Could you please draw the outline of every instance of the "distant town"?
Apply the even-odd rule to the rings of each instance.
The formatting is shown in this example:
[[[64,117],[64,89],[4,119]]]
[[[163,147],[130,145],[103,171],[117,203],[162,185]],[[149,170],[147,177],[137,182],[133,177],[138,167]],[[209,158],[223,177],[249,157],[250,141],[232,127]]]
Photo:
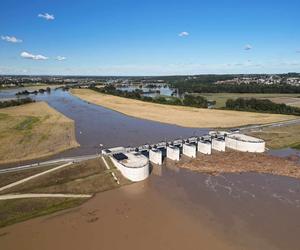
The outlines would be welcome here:
[[[172,76],[150,77],[124,77],[102,76],[104,77],[96,76],[24,76],[4,75],[0,76],[0,87],[4,88],[15,87],[21,87],[28,84],[62,84],[85,85],[89,86],[95,84],[110,84],[133,85],[145,85],[154,84],[159,85],[168,84],[179,81],[184,82],[195,82],[200,81],[202,84],[207,79],[207,83],[211,83],[219,85],[224,84],[238,85],[245,84],[251,84],[272,85],[285,84],[293,86],[300,86],[300,73],[289,73],[287,74],[282,74],[240,75],[205,75],[183,76]]]

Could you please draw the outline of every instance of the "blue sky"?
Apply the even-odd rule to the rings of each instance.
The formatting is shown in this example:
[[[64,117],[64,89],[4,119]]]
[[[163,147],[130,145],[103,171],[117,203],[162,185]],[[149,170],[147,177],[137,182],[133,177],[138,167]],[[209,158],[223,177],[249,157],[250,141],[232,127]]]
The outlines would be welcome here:
[[[87,0],[83,1],[51,0],[0,0],[0,74],[51,74],[74,75],[161,75],[221,73],[267,73],[300,72],[300,1],[292,0],[250,0],[220,0],[200,1],[154,0],[150,1],[124,0]]]

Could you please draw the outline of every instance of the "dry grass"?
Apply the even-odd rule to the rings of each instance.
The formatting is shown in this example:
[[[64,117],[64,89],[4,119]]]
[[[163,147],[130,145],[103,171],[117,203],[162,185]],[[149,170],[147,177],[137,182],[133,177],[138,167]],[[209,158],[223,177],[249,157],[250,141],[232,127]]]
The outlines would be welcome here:
[[[292,125],[288,126],[272,127],[264,128],[258,131],[254,131],[250,133],[252,135],[265,140],[266,142],[267,147],[275,149],[283,148],[288,147],[293,147],[298,148],[300,144],[300,125]]]
[[[297,117],[283,115],[260,113],[233,111],[218,110],[202,109],[187,107],[156,104],[109,95],[105,95],[88,89],[72,89],[70,93],[86,101],[103,106],[130,116],[165,123],[173,124],[186,127],[226,128],[253,124],[263,124],[294,119]]]
[[[38,102],[20,106],[7,108],[0,110],[0,164],[27,160],[52,155],[65,150],[79,146],[75,138],[75,130],[74,121],[66,117],[53,109],[43,102]]]

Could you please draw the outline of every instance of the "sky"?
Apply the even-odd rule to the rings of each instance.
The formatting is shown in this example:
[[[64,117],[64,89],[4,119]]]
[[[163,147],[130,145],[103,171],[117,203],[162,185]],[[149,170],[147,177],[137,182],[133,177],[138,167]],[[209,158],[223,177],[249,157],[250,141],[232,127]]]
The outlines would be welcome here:
[[[275,73],[300,72],[300,0],[196,0],[151,0],[53,0],[0,0],[0,74],[84,75],[140,75],[226,74],[243,73]]]

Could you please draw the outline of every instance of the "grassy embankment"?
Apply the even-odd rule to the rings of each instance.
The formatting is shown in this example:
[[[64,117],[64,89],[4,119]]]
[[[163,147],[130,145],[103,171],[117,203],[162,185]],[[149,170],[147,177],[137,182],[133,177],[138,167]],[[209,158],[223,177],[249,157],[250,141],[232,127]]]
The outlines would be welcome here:
[[[32,159],[52,155],[65,150],[79,146],[75,137],[75,129],[74,122],[60,113],[56,111],[43,102],[38,102],[20,106],[5,108],[0,110],[0,164]]]
[[[300,107],[300,94],[282,94],[278,93],[274,94],[265,94],[257,93],[259,94],[251,93],[246,93],[248,94],[242,93],[202,93],[200,94],[196,94],[194,95],[199,95],[204,97],[212,101],[216,101],[215,109],[216,108],[221,108],[225,107],[225,104],[228,99],[246,98],[267,99],[271,100],[272,102],[279,103],[284,103],[284,104],[296,107]]]
[[[95,159],[75,164],[48,174],[19,185],[7,190],[2,191],[0,195],[11,193],[32,193],[53,194],[57,193],[78,194],[92,194],[116,188],[130,183],[130,181],[126,180],[115,167],[108,171],[101,159]],[[26,199],[21,199],[0,201],[0,227],[2,227],[15,223],[39,216],[53,213],[65,209],[77,206],[83,203],[87,198],[30,198]],[[17,173],[7,173],[0,176],[0,182],[7,180],[1,186],[11,183],[29,176],[50,169],[47,167],[47,168],[28,170]],[[119,186],[111,176],[111,171],[115,173],[120,182]]]
[[[116,96],[102,94],[88,89],[72,89],[70,93],[88,102],[100,105],[127,115],[139,118],[165,123],[173,124],[185,127],[227,128],[247,125],[252,124],[264,124],[281,121],[294,119],[298,117],[284,115],[260,113],[244,112],[237,111],[219,110],[204,109],[180,106],[166,105],[144,102],[137,100],[124,98]]]
[[[86,199],[66,198],[35,198],[33,199],[18,199],[14,200],[0,201],[0,227],[4,227],[13,224],[40,216],[49,214],[65,209],[71,208],[79,205],[83,203]]]
[[[257,131],[253,131],[248,134],[264,139],[266,142],[266,146],[273,149],[277,149],[289,147],[293,148],[300,149],[300,125],[288,125],[290,126],[270,127],[261,129]]]

